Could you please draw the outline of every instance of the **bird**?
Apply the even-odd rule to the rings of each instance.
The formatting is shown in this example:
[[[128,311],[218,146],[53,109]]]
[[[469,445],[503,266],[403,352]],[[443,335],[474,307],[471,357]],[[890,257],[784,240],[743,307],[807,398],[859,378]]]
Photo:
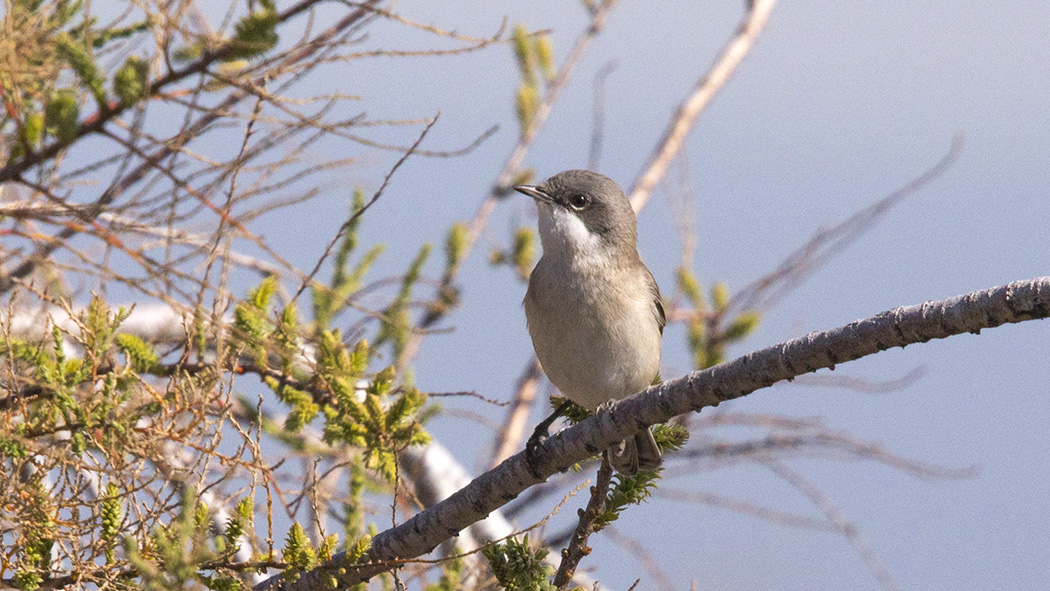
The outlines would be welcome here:
[[[529,332],[539,364],[552,384],[570,401],[589,410],[644,390],[658,378],[661,356],[661,339],[666,320],[658,285],[637,251],[637,218],[627,198],[613,179],[587,170],[569,170],[557,174],[538,185],[518,185],[512,188],[534,199],[538,209],[538,227],[543,254],[532,271],[523,304]],[[655,470],[662,464],[662,456],[649,428],[605,452],[613,468],[624,475],[634,475],[640,470]],[[566,403],[537,427],[525,451],[528,460]]]

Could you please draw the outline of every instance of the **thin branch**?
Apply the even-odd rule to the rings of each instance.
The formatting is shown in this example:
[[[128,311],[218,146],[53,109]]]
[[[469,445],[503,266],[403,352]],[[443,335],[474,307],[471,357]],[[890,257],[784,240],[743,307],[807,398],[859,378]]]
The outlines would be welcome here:
[[[861,393],[875,395],[898,391],[911,385],[921,378],[926,375],[926,370],[922,365],[911,370],[902,376],[891,380],[867,380],[852,376],[844,375],[804,376],[794,381],[793,385],[799,386],[822,387],[838,387]]]
[[[773,460],[769,460],[764,463],[768,469],[791,485],[813,502],[840,533],[844,535],[860,556],[881,586],[888,591],[893,591],[899,588],[889,571],[880,561],[873,550],[860,534],[857,528],[833,502],[820,490],[797,473],[781,463]]]
[[[414,152],[437,121],[440,113],[429,121],[416,140],[391,168],[385,177],[381,185],[368,202],[352,214],[341,226],[309,274],[304,279],[292,300],[293,304],[306,288],[311,285],[315,276],[326,259],[330,256],[332,251],[345,234],[349,227],[377,201],[389,183],[393,175],[400,167]]]
[[[663,136],[628,193],[632,206],[636,212],[643,208],[694,125],[700,112],[707,106],[736,70],[757,39],[767,22],[776,0],[754,0],[748,3],[749,9],[743,18],[734,37],[722,52],[706,74],[697,81],[689,95],[678,107]]]
[[[578,524],[567,547],[562,552],[562,559],[554,578],[553,583],[559,591],[563,591],[571,581],[577,567],[582,558],[590,554],[591,549],[587,544],[589,537],[595,531],[595,524],[604,511],[612,476],[612,467],[607,457],[603,455],[595,480],[595,484],[590,490],[590,497],[585,509],[579,512],[579,519]]]
[[[611,525],[602,530],[603,534],[623,549],[636,560],[656,584],[656,587],[662,591],[673,591],[675,587],[655,556],[640,542],[622,533]]]
[[[609,60],[595,75],[592,82],[593,91],[592,106],[592,128],[590,142],[587,169],[593,171],[599,171],[601,153],[604,141],[605,115],[605,84],[608,77],[616,68],[618,64],[613,60]]]
[[[676,489],[665,486],[661,486],[654,492],[654,496],[678,501],[711,506],[721,508],[741,514],[750,516],[780,525],[823,531],[837,531],[837,527],[825,520],[808,516],[785,512],[726,496],[699,491]]]
[[[777,268],[734,294],[727,307],[727,311],[767,309],[798,285],[806,277],[860,237],[891,209],[903,200],[919,191],[944,174],[958,158],[963,148],[963,138],[955,135],[947,153],[930,168],[897,190],[832,227],[818,232],[805,244],[788,255]]]

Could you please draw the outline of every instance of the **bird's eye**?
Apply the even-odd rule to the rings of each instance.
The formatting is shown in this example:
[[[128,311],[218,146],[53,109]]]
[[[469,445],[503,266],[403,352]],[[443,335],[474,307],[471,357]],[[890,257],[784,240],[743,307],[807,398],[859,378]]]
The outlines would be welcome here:
[[[579,211],[585,209],[591,203],[591,199],[586,194],[575,194],[568,199],[568,204],[574,209]]]

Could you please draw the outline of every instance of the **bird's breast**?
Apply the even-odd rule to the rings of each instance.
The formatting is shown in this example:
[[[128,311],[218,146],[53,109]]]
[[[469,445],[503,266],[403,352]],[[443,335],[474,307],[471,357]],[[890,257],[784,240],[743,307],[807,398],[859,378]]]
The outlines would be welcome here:
[[[619,399],[644,389],[658,373],[660,360],[660,332],[644,274],[615,271],[608,268],[586,269],[568,268],[543,257],[533,272],[524,304],[529,330],[537,356],[550,380],[568,398],[590,409],[610,399]]]

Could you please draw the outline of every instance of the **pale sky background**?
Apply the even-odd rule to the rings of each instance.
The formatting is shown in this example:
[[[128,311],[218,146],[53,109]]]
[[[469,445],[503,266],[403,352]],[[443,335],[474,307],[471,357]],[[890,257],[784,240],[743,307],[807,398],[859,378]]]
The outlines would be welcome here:
[[[893,210],[882,222],[765,315],[759,332],[730,354],[737,354],[891,309],[1050,273],[1050,6],[1045,2],[914,1],[821,3],[783,0],[774,11],[769,26],[735,77],[702,117],[686,144],[698,231],[697,273],[706,286],[719,279],[738,289],[767,272],[820,228],[831,226],[905,184],[943,156],[957,132],[967,139],[963,155],[947,174]],[[723,406],[733,411],[819,418],[835,430],[878,443],[909,458],[953,468],[978,467],[971,479],[928,482],[876,464],[811,458],[786,463],[821,489],[856,526],[873,552],[903,589],[1050,589],[1050,323],[1031,322],[906,348],[840,366],[835,374],[890,381],[922,365],[926,377],[896,392],[874,396],[841,389],[776,386]],[[362,60],[315,81],[316,90],[359,94],[370,118],[418,118],[443,113],[423,148],[461,148],[494,123],[502,129],[479,149],[459,159],[410,159],[363,221],[363,243],[388,243],[377,274],[401,272],[425,240],[440,245],[450,224],[471,218],[518,136],[512,100],[518,80],[510,47],[499,45],[458,57]],[[736,28],[743,2],[646,2],[623,0],[581,65],[525,163],[543,177],[586,164],[591,122],[591,79],[609,59],[620,64],[607,81],[606,138],[600,171],[627,186],[640,170],[677,104]],[[646,544],[680,590],[695,578],[701,589],[879,589],[878,583],[843,536],[776,525],[716,508],[656,500],[628,511],[616,527]],[[501,204],[460,278],[464,304],[446,323],[456,331],[428,338],[415,365],[419,387],[430,392],[472,390],[505,401],[531,352],[520,303],[525,289],[507,270],[493,270],[486,261],[492,244],[506,245],[517,223],[533,224],[533,204],[520,197]],[[396,5],[406,17],[481,38],[495,33],[504,15],[535,30],[550,28],[560,61],[587,19],[578,2],[406,2]],[[346,215],[346,184],[317,201],[261,220],[254,228],[293,263],[309,269]],[[674,480],[674,487],[727,495],[784,510],[821,515],[803,496],[759,467],[746,465]],[[666,293],[671,293],[680,250],[665,192],[659,190],[640,216],[640,251]],[[657,588],[640,565],[601,536],[583,565],[611,589],[624,590],[639,576],[642,590]],[[462,418],[440,417],[430,429],[468,468],[484,465],[491,432]],[[348,182],[375,189],[397,156],[334,141],[321,145],[326,157],[363,156]],[[370,27],[367,48],[426,48],[442,42],[386,21]],[[664,334],[665,378],[689,369],[684,330],[676,326]],[[500,419],[504,412],[463,400],[446,403]],[[582,497],[560,515],[552,533],[573,519]],[[415,129],[400,129],[388,137],[409,144]],[[438,275],[442,256],[435,256],[427,272]]]
[[[737,288],[765,273],[819,228],[833,225],[914,178],[943,156],[956,132],[967,139],[962,158],[943,178],[897,207],[884,221],[767,314],[758,333],[733,355],[890,309],[1050,273],[1050,7],[1044,2],[936,2],[820,3],[783,0],[753,52],[686,142],[699,236],[697,272],[705,285],[720,279]],[[841,389],[776,386],[725,406],[736,411],[822,418],[827,425],[911,458],[954,468],[978,467],[971,479],[929,482],[875,464],[817,459],[791,460],[787,464],[816,483],[851,521],[903,589],[1030,589],[1050,587],[1050,396],[1050,324],[1032,322],[893,351],[839,367],[836,373],[872,380],[894,379],[921,365],[927,376],[898,392],[873,396]],[[459,57],[372,61],[346,68],[330,88],[361,94],[372,118],[443,115],[424,147],[444,150],[464,145],[494,122],[503,128],[479,150],[460,159],[411,159],[364,221],[363,238],[389,244],[382,271],[402,270],[423,240],[440,244],[449,223],[470,219],[517,137],[512,101],[517,79],[510,48],[499,46]],[[613,12],[526,161],[541,177],[585,165],[590,132],[592,75],[610,59],[620,65],[608,79],[606,140],[601,170],[625,186],[636,176],[679,100],[734,31],[742,2],[623,2]],[[617,528],[644,541],[681,590],[696,578],[700,589],[876,589],[880,586],[842,536],[775,525],[712,507],[655,501],[627,512]],[[463,307],[449,320],[456,332],[428,339],[416,365],[420,388],[432,391],[474,390],[491,398],[506,399],[531,352],[520,304],[524,288],[506,271],[493,271],[485,261],[491,244],[507,242],[515,223],[532,223],[532,205],[522,198],[502,204],[461,277]],[[586,20],[576,2],[404,2],[397,9],[410,18],[481,37],[494,33],[504,15],[533,29],[551,28],[560,59]],[[337,195],[282,215],[260,230],[295,262],[313,262],[345,213],[345,201]],[[675,485],[820,516],[801,495],[760,468],[743,466],[675,481]],[[665,193],[659,192],[640,217],[640,251],[666,293],[672,290],[679,249]],[[582,563],[612,589],[625,589],[639,576],[644,590],[656,587],[640,566],[606,539],[597,539],[594,554]],[[491,434],[460,418],[439,418],[431,429],[467,466],[480,467]],[[371,28],[369,45],[391,48],[432,46],[433,41],[389,23]],[[665,378],[688,369],[683,329],[672,328],[664,335]],[[358,180],[374,189],[396,154],[364,162]],[[498,419],[504,411],[451,401]]]

